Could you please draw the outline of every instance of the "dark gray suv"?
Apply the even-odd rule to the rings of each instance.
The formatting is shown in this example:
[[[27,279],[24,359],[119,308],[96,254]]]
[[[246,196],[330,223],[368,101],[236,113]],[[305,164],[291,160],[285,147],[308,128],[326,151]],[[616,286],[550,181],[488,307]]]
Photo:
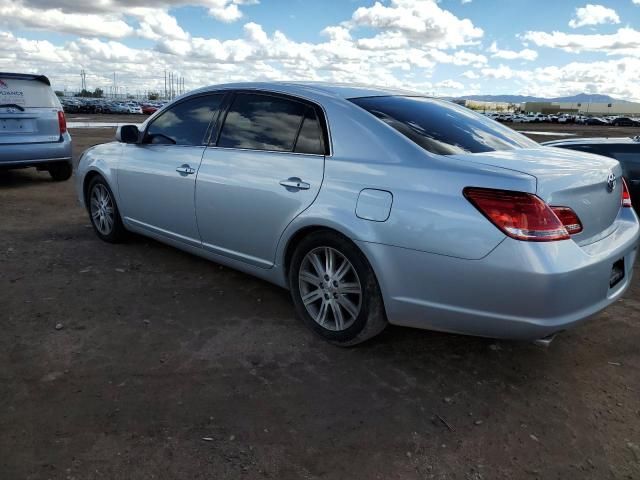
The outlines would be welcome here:
[[[48,171],[54,180],[61,181],[69,179],[72,173],[72,144],[71,137],[67,129],[65,116],[59,100],[51,88],[49,79],[45,76],[37,75],[0,72],[0,169],[8,169],[32,167]]]

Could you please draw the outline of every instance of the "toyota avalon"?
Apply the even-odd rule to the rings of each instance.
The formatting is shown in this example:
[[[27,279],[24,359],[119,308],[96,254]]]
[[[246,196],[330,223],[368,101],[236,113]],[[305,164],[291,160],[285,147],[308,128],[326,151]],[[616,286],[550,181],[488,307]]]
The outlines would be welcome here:
[[[298,316],[316,333],[338,345],[353,345],[380,333],[387,323],[470,335],[542,341],[589,318],[619,298],[630,284],[640,231],[619,162],[602,156],[542,146],[503,125],[450,102],[409,93],[370,88],[285,82],[217,85],[190,92],[167,105],[141,125],[120,126],[116,141],[90,148],[81,157],[77,173],[77,195],[87,209],[97,236],[108,242],[119,242],[127,231],[142,234],[290,289]]]

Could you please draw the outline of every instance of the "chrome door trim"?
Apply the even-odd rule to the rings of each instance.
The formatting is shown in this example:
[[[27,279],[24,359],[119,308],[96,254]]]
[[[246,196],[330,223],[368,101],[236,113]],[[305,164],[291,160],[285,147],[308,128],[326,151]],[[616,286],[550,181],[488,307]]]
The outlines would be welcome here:
[[[151,225],[134,219],[130,217],[125,216],[123,219],[126,223],[130,224],[140,229],[152,232],[159,235],[175,240],[179,241],[188,245],[198,247],[202,247],[202,243],[200,240],[185,236],[157,227]]]

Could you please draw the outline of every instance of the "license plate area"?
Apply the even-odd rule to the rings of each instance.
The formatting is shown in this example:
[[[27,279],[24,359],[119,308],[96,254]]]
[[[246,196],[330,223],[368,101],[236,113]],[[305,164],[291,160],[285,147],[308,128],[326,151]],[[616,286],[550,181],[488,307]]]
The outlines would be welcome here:
[[[619,284],[624,278],[625,274],[624,261],[624,257],[614,263],[610,274],[609,287],[612,288]]]
[[[0,134],[32,133],[34,130],[33,125],[33,121],[30,119],[26,119],[0,118]]]

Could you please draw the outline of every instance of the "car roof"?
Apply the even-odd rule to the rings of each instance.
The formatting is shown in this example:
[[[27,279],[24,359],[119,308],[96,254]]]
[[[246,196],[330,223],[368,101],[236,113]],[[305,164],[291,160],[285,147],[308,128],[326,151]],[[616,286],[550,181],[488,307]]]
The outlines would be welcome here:
[[[198,93],[223,89],[237,89],[262,90],[278,92],[304,96],[313,95],[330,96],[343,99],[367,97],[396,95],[427,96],[412,91],[399,89],[353,84],[346,84],[325,82],[285,81],[279,81],[277,82],[249,82],[222,84],[204,87],[195,91]]]
[[[582,145],[595,144],[593,145],[604,144],[640,144],[640,137],[615,137],[611,138],[607,137],[594,137],[592,138],[586,138],[570,139],[556,140],[542,143],[542,145],[549,146],[561,146]]]

